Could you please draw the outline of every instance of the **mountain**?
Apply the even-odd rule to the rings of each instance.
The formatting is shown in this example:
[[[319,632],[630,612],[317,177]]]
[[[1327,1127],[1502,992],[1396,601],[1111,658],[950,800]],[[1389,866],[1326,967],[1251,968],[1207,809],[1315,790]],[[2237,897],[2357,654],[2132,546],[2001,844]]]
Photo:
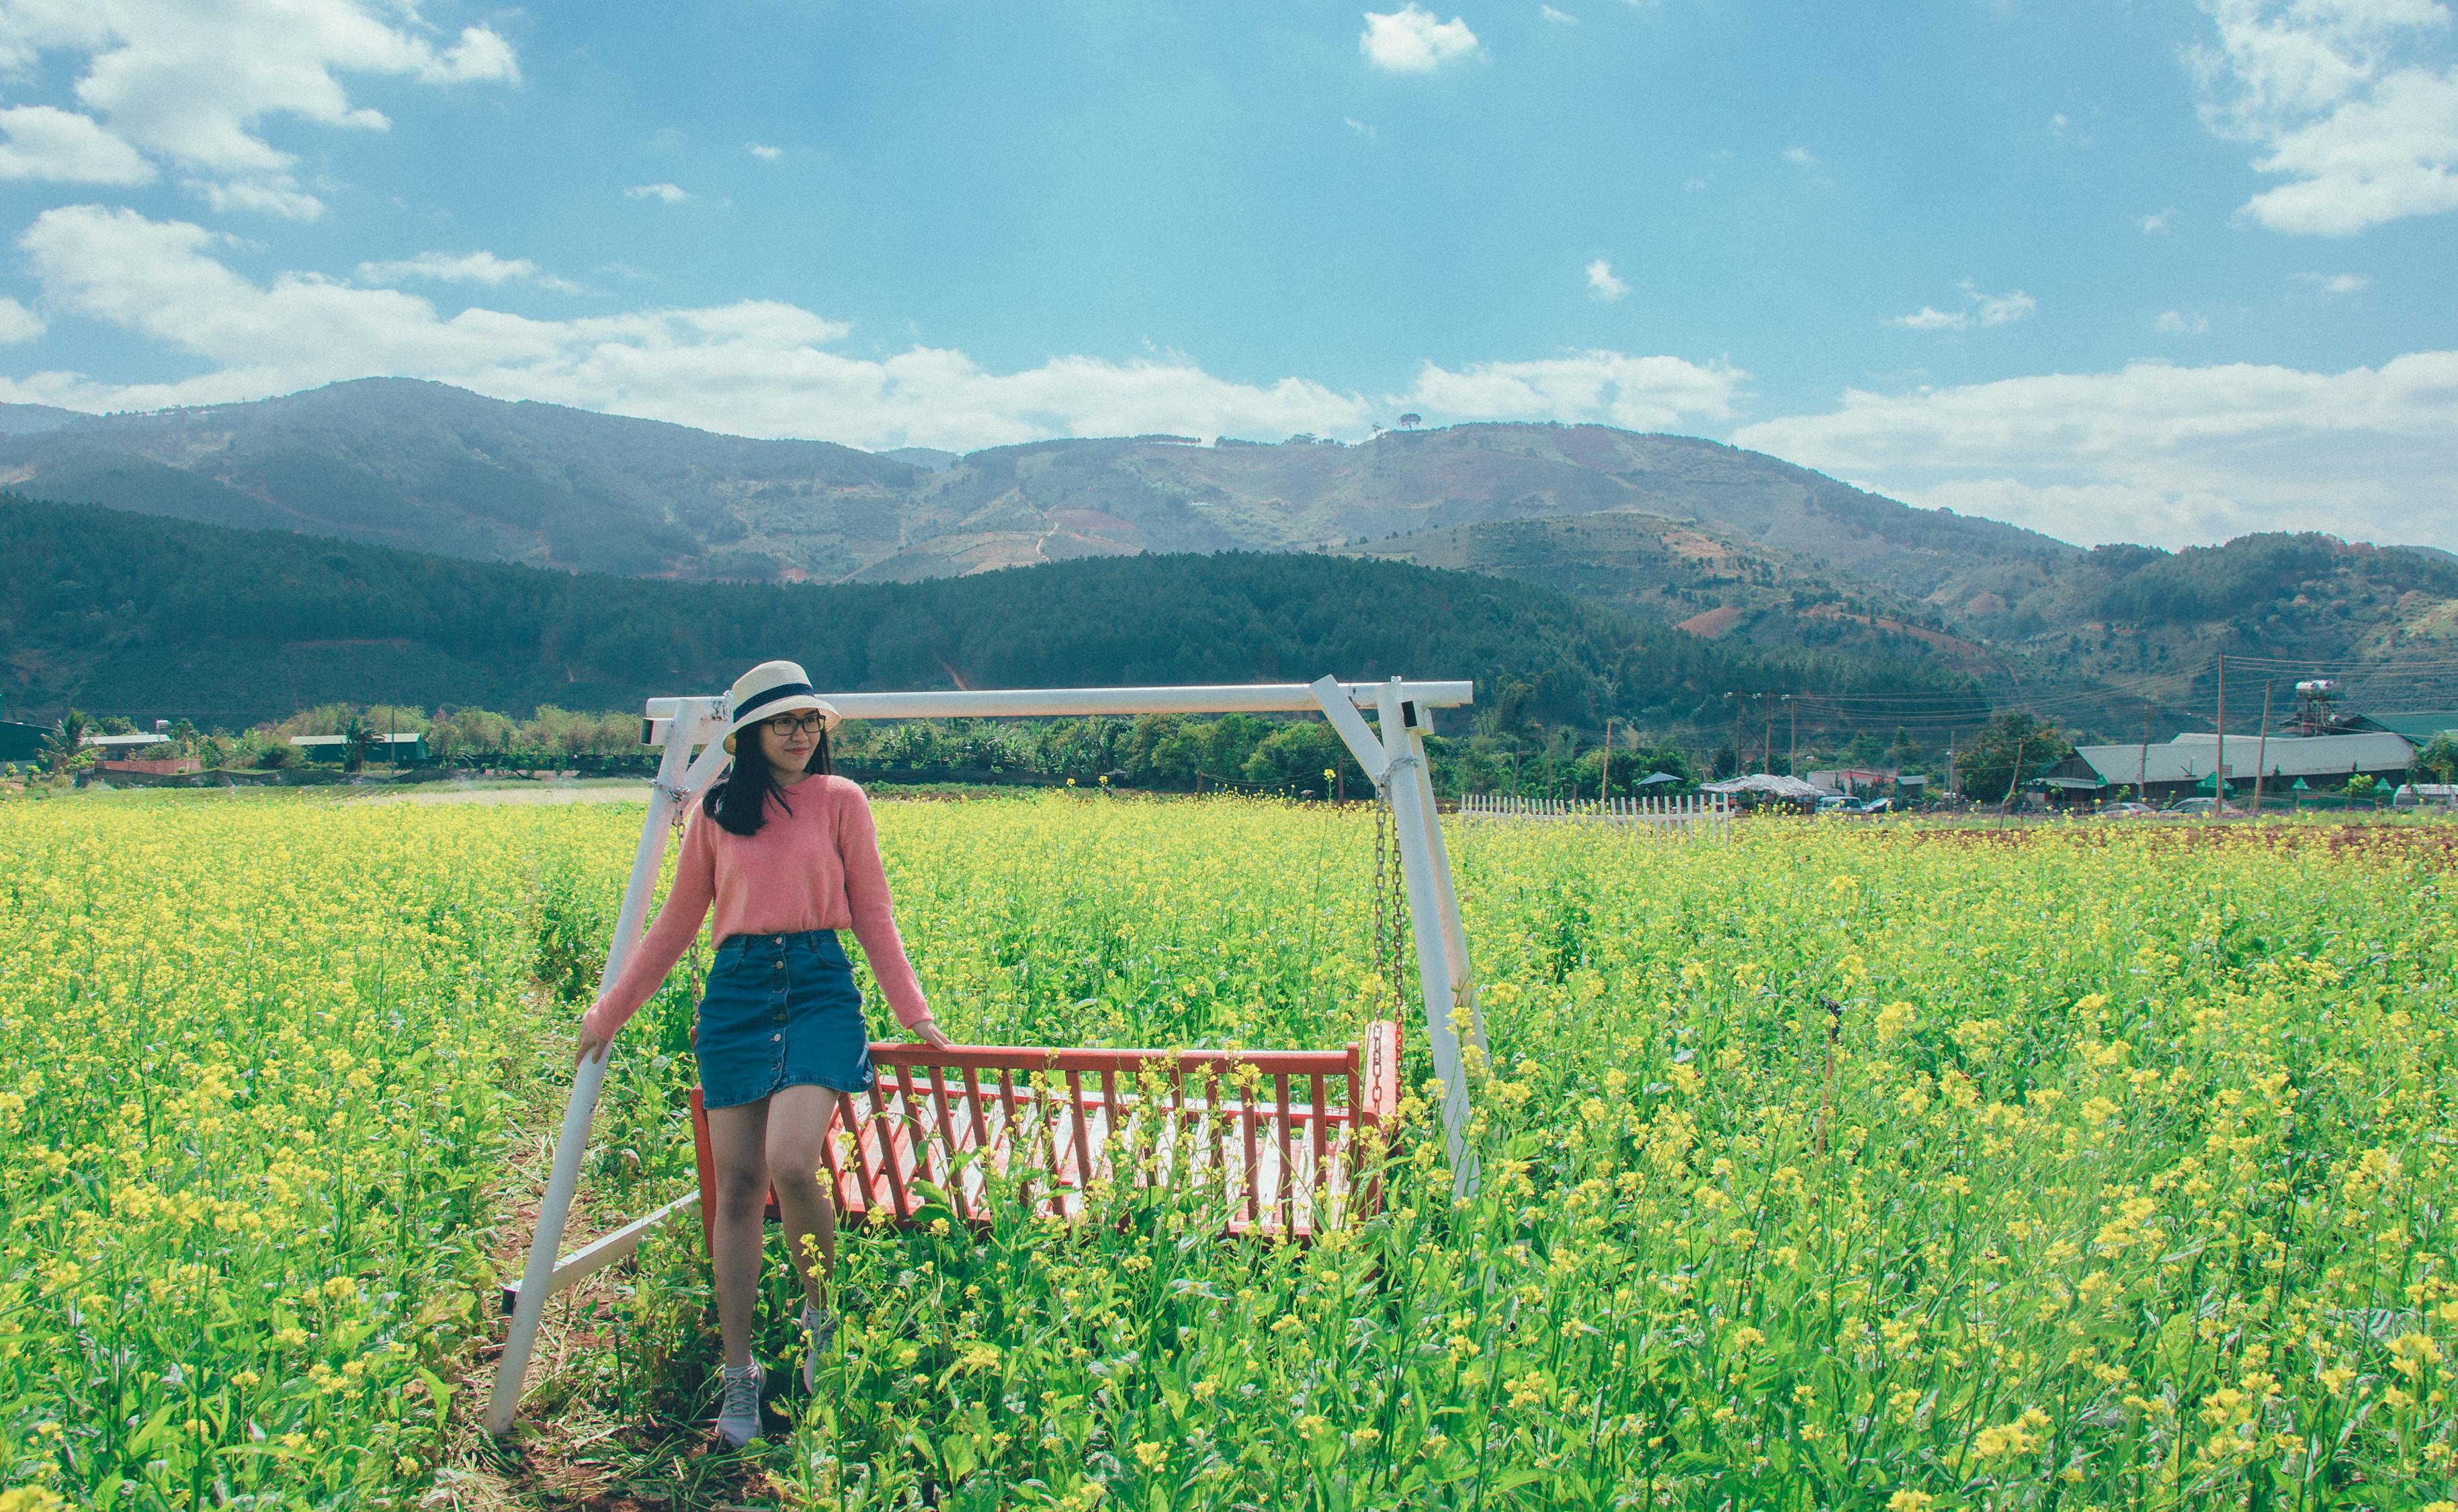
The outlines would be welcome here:
[[[1639,435],[1597,426],[1477,425],[1383,434],[1370,443],[1196,444],[1177,435],[1038,442],[953,456],[920,448],[883,457],[825,443],[754,440],[546,405],[501,403],[434,383],[370,378],[270,400],[149,413],[85,417],[0,440],[0,483],[52,497],[228,525],[277,528],[480,559],[682,579],[904,580],[1090,556],[1339,546],[1473,523],[1636,509],[1818,558],[1905,599],[1963,598],[1995,586],[2010,563],[2024,569],[2077,554],[2074,548],[2007,525],[1905,506],[1760,454],[1693,438]]]
[[[638,576],[843,578],[899,545],[899,509],[918,477],[912,465],[823,442],[760,441],[539,404],[507,404],[432,383],[385,379],[340,384],[281,398],[213,407],[94,417],[0,442],[0,483],[32,488],[47,496],[223,525],[280,529],[469,557]]]
[[[1985,646],[1949,633],[1942,614],[1805,555],[1739,536],[1634,509],[1594,514],[1451,526],[1344,548],[1340,552],[1511,578],[1574,595],[1708,639],[1727,639],[1767,645],[1813,646],[1899,657],[1927,657],[1983,675],[1994,669],[1998,659]]]
[[[2105,546],[2052,564],[2026,587],[1998,602],[1965,606],[1962,622],[2004,651],[2078,680],[2117,681],[2158,699],[2208,707],[2216,690],[2216,656],[2336,666],[2343,679],[2365,684],[2371,706],[2393,709],[2447,701],[2451,687],[2429,664],[2458,658],[2458,560],[2404,548],[2384,548],[2312,533],[2267,533],[2173,553],[2138,546]]]
[[[88,418],[80,412],[48,406],[25,404],[0,404],[0,435],[13,436],[38,433],[57,430],[73,422]]]
[[[906,584],[696,583],[574,574],[0,496],[0,671],[10,711],[50,719],[66,706],[238,726],[327,702],[625,708],[651,695],[720,687],[754,661],[790,655],[831,688],[1052,686],[1415,676],[1477,680],[1479,717],[1514,729],[1523,718],[1597,727],[1608,715],[1657,724],[1720,719],[1722,690],[1822,690],[1851,698],[1904,693],[1981,710],[1968,679],[1936,667],[1868,658],[1711,642],[1551,591],[1497,578],[1317,554],[1155,555],[1061,563]]]
[[[83,416],[34,406],[0,407],[0,482],[46,496],[228,526],[283,530],[479,560],[688,581],[912,583],[1013,566],[1148,554],[1334,553],[1510,578],[1726,643],[1877,655],[1981,676],[2007,697],[2043,699],[2103,724],[2137,717],[2140,692],[2188,712],[2209,707],[2216,653],[2370,662],[2449,644],[2458,617],[2447,554],[2352,545],[2322,536],[2258,536],[2174,555],[2135,546],[2084,550],[2002,523],[1906,506],[1774,458],[1698,439],[1547,424],[1466,425],[1344,445],[1303,436],[1274,444],[1161,435],[1035,442],[959,455],[918,447],[883,456],[818,441],[760,441],[546,405],[503,403],[433,383],[357,381],[272,400],[154,413]]]

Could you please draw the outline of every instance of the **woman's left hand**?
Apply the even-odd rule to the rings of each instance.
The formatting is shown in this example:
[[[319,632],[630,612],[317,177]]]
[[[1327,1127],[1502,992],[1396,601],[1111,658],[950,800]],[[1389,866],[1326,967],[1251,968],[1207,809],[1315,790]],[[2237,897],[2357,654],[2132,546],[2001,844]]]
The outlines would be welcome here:
[[[926,1018],[912,1026],[914,1033],[934,1049],[945,1050],[952,1047],[952,1041],[938,1027],[933,1019]]]

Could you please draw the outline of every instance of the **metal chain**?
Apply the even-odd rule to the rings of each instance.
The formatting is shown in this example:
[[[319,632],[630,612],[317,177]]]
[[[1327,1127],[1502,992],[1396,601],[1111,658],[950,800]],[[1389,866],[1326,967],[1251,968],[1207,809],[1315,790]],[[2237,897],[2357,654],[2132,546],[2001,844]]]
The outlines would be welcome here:
[[[1371,904],[1369,924],[1375,972],[1390,984],[1395,1005],[1406,1003],[1400,895],[1403,871],[1396,828],[1391,815],[1388,781],[1378,787]]]

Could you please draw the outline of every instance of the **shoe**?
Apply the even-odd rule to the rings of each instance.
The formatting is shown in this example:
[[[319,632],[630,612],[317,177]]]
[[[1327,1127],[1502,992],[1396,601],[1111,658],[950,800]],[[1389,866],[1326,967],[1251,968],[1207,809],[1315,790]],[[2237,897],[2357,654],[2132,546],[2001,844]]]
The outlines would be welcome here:
[[[719,1416],[716,1423],[717,1436],[729,1447],[739,1447],[759,1437],[760,1432],[760,1398],[765,1372],[756,1362],[739,1369],[723,1367]]]
[[[806,1393],[815,1392],[818,1361],[821,1354],[833,1342],[839,1329],[839,1315],[833,1312],[824,1314],[806,1303],[802,1312],[801,1322],[808,1342],[802,1365],[802,1382]]]

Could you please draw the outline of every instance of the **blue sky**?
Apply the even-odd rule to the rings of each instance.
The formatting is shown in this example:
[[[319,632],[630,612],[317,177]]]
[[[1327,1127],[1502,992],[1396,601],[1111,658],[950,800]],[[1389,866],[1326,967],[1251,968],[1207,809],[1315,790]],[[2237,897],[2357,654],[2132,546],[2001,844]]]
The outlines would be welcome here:
[[[383,372],[756,434],[967,448],[1050,435],[1141,431],[1359,439],[1398,417],[1586,420],[1733,439],[1920,503],[2008,518],[2077,540],[2201,541],[2273,527],[2458,546],[2458,319],[2448,297],[2458,207],[2458,23],[2438,0],[1968,0],[1847,6],[1669,0],[1420,6],[835,4],[798,0],[516,8],[370,0],[0,0],[0,398],[99,410],[223,401]]]

